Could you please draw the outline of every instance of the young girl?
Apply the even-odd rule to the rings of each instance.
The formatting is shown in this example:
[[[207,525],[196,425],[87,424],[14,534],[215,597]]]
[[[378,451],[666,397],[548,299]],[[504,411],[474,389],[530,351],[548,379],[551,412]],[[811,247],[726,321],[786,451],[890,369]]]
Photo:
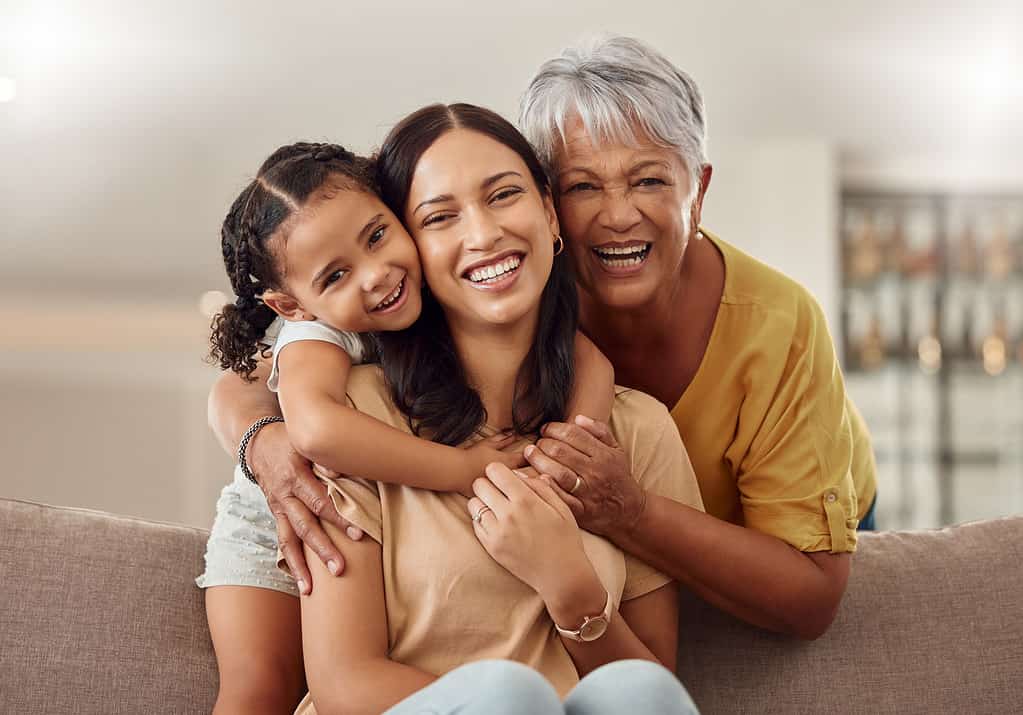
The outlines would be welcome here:
[[[376,194],[373,163],[336,145],[300,143],[279,148],[263,163],[256,177],[234,202],[222,228],[222,254],[237,300],[213,320],[212,355],[222,366],[250,379],[272,342],[269,388],[277,391],[289,436],[296,450],[315,463],[336,472],[431,490],[471,493],[471,484],[494,461],[513,467],[525,464],[510,438],[501,434],[463,449],[423,440],[350,408],[345,397],[349,368],[374,350],[368,334],[403,330],[418,318],[421,306],[422,274],[416,248],[405,229]],[[207,589],[207,611],[220,671],[221,686],[216,712],[290,710],[300,700],[304,686],[297,600],[279,594],[295,595],[294,583],[274,568],[276,546],[271,515],[261,491],[245,479],[244,452],[239,471],[221,496],[206,555],[207,571],[196,582]],[[611,414],[613,375],[609,364],[585,337],[576,335],[574,385],[588,385],[585,401],[576,389],[570,411],[605,419]],[[481,282],[496,279],[504,266],[490,267],[493,276],[476,276]],[[536,431],[541,425],[516,424],[518,434]]]

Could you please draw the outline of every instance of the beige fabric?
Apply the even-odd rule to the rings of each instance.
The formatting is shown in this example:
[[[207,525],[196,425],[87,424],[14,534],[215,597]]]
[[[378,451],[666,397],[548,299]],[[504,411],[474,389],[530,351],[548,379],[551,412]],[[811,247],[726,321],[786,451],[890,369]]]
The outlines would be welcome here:
[[[216,696],[217,672],[200,589],[191,580],[202,567],[207,531],[76,509],[58,508],[0,499],[0,713],[137,713],[177,715],[210,712]]]
[[[947,713],[1020,713],[1023,689],[1023,516],[933,531],[894,533],[862,533],[841,610],[829,631],[816,642],[799,642],[751,628],[690,597],[683,597],[678,672],[704,715],[719,713],[795,714],[806,713],[896,713],[900,715]]]
[[[511,659],[536,667],[563,695],[579,681],[576,670],[538,594],[489,557],[473,532],[463,496],[353,479],[338,479],[328,485],[338,511],[383,545],[384,591],[386,596],[391,659],[440,675],[466,662],[491,658]],[[615,399],[609,426],[630,457],[633,475],[647,489],[702,509],[695,477],[668,412],[660,402],[638,391],[621,389]],[[593,565],[616,603],[643,595],[667,583],[669,579],[635,558],[629,557],[603,539],[584,532],[584,544]],[[374,365],[354,368],[349,378],[348,397],[355,408],[395,427],[409,431],[406,420],[390,400],[380,369]]]
[[[747,628],[689,597],[683,598],[679,664],[681,676],[705,715],[720,713],[1016,713],[1023,699],[1023,595],[1023,516],[931,532],[862,534],[847,592],[834,627],[821,639],[807,644]],[[99,513],[0,499],[0,712],[48,715],[56,713],[163,713],[178,715],[209,713],[216,695],[217,675],[201,593],[190,581],[201,564],[207,532]]]

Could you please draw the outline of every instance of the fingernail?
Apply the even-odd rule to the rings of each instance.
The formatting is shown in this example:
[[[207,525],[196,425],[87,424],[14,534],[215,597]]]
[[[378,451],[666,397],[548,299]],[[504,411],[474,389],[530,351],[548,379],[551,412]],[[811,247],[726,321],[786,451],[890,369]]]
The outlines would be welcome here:
[[[595,423],[592,419],[584,415],[578,415],[574,418],[577,425],[584,426],[591,426]]]
[[[328,569],[332,575],[336,576],[339,575],[339,566],[336,560],[328,560],[327,565]]]
[[[536,449],[534,445],[530,445],[525,448],[524,453],[524,454],[527,458],[531,456],[535,450]]]
[[[345,530],[350,539],[357,540],[361,539],[363,535],[363,531],[355,526],[350,526]]]
[[[298,588],[302,595],[308,595],[308,590],[306,582],[300,578],[297,582]]]
[[[524,479],[524,480],[529,478],[528,475],[527,475],[519,470],[513,470],[513,471],[519,478]]]

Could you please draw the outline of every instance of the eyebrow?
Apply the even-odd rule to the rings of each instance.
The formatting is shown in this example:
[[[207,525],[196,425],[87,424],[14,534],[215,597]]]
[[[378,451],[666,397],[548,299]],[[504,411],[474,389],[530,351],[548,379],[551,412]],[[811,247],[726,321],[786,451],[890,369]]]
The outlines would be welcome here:
[[[626,173],[631,174],[651,166],[656,166],[667,169],[671,168],[664,160],[648,160],[639,163],[629,169]],[[597,176],[597,173],[590,169],[585,167],[570,167],[558,173],[558,179],[568,174],[576,172],[583,173],[592,176]]]
[[[491,176],[481,182],[480,187],[485,189],[504,178],[510,176],[515,176],[522,178],[521,173],[514,171],[504,171]],[[425,200],[417,205],[412,212],[413,215],[423,207],[427,205],[449,201],[453,200],[454,197],[450,194],[444,194]]]
[[[332,272],[338,262],[337,260],[332,260],[313,276],[311,283],[317,285],[324,278]],[[363,227],[359,232],[356,239],[360,241],[369,232],[371,228],[382,220],[384,214],[380,213],[372,217]]]

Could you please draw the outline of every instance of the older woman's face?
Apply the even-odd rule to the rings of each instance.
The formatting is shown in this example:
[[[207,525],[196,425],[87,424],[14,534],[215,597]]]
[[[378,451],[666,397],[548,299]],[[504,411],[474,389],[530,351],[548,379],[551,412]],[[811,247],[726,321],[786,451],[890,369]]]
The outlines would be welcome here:
[[[610,307],[635,308],[648,304],[665,288],[676,284],[692,228],[693,191],[689,174],[677,152],[660,147],[638,132],[639,144],[594,143],[579,121],[566,127],[566,141],[556,160],[555,189],[558,193],[561,227],[576,268],[579,285],[596,302]]]

